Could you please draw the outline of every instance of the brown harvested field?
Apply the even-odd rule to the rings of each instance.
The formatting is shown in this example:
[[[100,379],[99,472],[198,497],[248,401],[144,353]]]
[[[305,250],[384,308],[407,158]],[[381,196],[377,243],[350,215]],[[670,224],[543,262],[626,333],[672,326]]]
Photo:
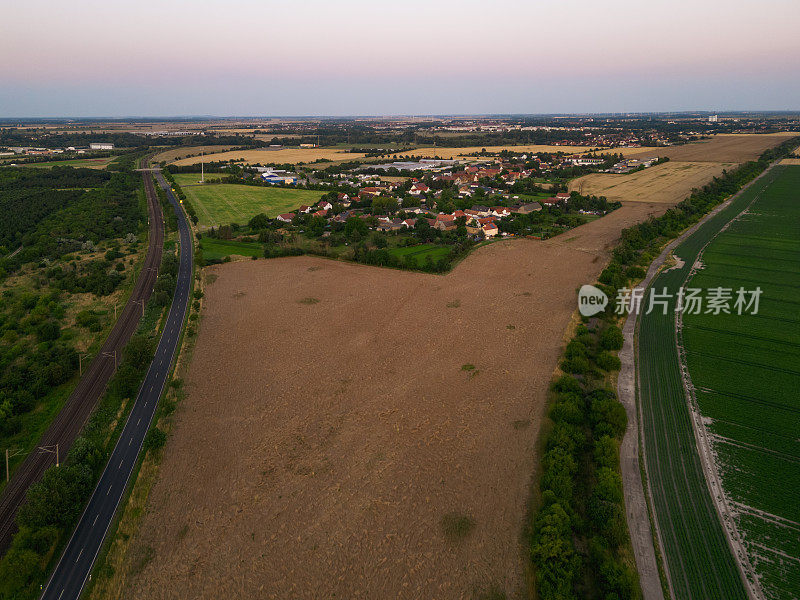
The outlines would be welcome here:
[[[294,164],[301,163],[307,163],[319,160],[340,161],[362,159],[366,154],[346,152],[339,148],[311,148],[307,149],[293,148],[284,148],[275,150],[263,149],[242,150],[217,153],[206,157],[206,161],[227,161],[231,160],[242,161],[248,164],[254,164],[277,163],[281,164],[288,163]],[[179,160],[174,163],[179,166],[199,164],[200,156]]]
[[[235,147],[228,145],[211,145],[207,146],[201,146],[183,147],[167,150],[155,155],[151,161],[158,162],[164,161],[170,163],[186,157],[190,155],[197,155],[197,162],[200,162],[199,154],[203,152],[207,155],[219,152],[223,152]]]
[[[721,174],[723,170],[733,168],[735,163],[699,162],[698,163],[670,161],[634,173],[622,174],[594,173],[570,181],[568,187],[569,191],[576,190],[585,195],[605,196],[611,201],[624,201],[666,203],[677,203],[687,197],[693,188],[701,187],[713,177]]]
[[[595,280],[622,228],[668,209],[666,204],[628,203],[612,214],[547,241],[505,240],[480,248],[444,277],[306,257],[241,262],[207,268],[216,280],[206,287],[202,322],[186,382],[187,398],[181,402],[139,533],[132,541],[124,598],[471,598],[502,590],[510,599],[525,596],[524,547],[521,539],[547,388],[562,348],[564,331],[574,311],[576,287]],[[448,514],[472,520],[449,524]]]
[[[697,162],[703,161],[716,162],[743,162],[756,159],[765,150],[781,143],[785,138],[797,134],[787,133],[777,134],[719,134],[708,140],[704,140],[681,146],[657,149],[656,155],[667,157],[674,161]]]
[[[773,134],[718,134],[709,139],[678,146],[660,147],[615,148],[602,151],[604,152],[620,154],[626,157],[654,156],[663,157],[668,157],[672,160],[686,162],[742,162],[755,159],[765,150],[779,144],[787,137],[799,135],[795,132],[782,132]]]
[[[784,165],[800,165],[800,158],[786,158],[781,160],[781,164]]]
[[[436,147],[425,147],[394,154],[390,156],[401,158],[412,156],[419,156],[425,158],[439,157],[443,159],[474,158],[465,156],[468,154],[479,152],[484,149],[490,153],[498,153],[503,150],[510,150],[516,152],[547,152],[551,153],[562,152],[568,154],[584,152],[596,148],[585,146],[564,146],[542,145],[517,145],[513,146],[483,146],[454,148]]]

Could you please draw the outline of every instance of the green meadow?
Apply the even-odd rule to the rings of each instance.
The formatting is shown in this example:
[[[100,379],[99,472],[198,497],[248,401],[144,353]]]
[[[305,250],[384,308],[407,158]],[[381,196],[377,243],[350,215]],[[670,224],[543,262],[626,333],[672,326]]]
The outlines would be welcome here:
[[[174,177],[195,209],[201,227],[216,227],[233,223],[244,225],[254,216],[261,213],[273,218],[280,214],[293,211],[302,205],[311,205],[319,201],[323,192],[276,187],[267,187],[232,184],[198,184],[199,173],[188,174],[175,174]],[[214,174],[206,177],[214,177],[219,175]]]

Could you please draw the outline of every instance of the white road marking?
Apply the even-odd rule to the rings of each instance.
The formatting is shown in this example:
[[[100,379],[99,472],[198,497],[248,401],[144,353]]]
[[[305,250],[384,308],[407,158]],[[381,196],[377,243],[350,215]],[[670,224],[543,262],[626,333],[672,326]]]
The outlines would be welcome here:
[[[75,562],[77,563],[80,558],[80,557],[82,554],[83,549],[82,547],[79,553],[78,557],[77,557]]]
[[[98,513],[95,518],[93,522],[93,526],[95,525],[99,517],[99,513]]]

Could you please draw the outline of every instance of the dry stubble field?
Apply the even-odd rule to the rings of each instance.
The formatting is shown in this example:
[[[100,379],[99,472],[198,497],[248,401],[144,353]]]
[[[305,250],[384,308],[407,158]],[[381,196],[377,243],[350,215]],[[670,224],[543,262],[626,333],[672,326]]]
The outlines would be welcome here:
[[[260,149],[252,150],[239,150],[205,155],[205,162],[218,161],[241,160],[248,164],[260,164],[273,163],[284,164],[289,163],[293,164],[314,162],[318,160],[337,161],[355,160],[365,157],[364,153],[350,153],[338,148],[286,148],[277,150]],[[176,160],[173,164],[180,166],[200,164],[200,156]]]
[[[568,187],[570,191],[576,190],[583,194],[605,196],[611,201],[627,201],[669,203],[676,203],[688,196],[693,188],[700,187],[709,181],[712,177],[720,175],[724,169],[731,169],[735,163],[701,162],[683,162],[671,161],[629,174],[620,174],[596,173],[584,176],[571,181]]]
[[[359,160],[365,157],[365,153],[356,153],[346,152],[340,148],[323,148],[306,149],[294,148],[288,148],[277,150],[247,150],[217,153],[205,156],[207,161],[221,161],[244,159],[244,162],[251,164],[260,163],[307,163],[322,159],[332,161]],[[448,159],[462,157],[466,154],[482,151],[483,147],[445,148],[426,147],[391,155],[400,160],[409,156],[438,157]],[[592,148],[580,146],[562,146],[529,145],[525,146],[490,146],[484,148],[490,152],[498,152],[504,149],[511,149],[522,152],[563,152],[571,154],[585,151]],[[181,166],[199,164],[200,157],[193,157],[175,161],[174,164]]]
[[[397,271],[307,257],[240,262],[210,268],[203,319],[186,384],[188,395],[179,408],[158,479],[152,491],[140,531],[131,541],[124,598],[469,598],[503,590],[510,599],[525,596],[524,551],[521,539],[547,387],[561,351],[565,327],[574,312],[575,288],[596,278],[622,228],[666,211],[670,204],[630,202],[614,213],[545,242],[529,240],[501,241],[477,250],[445,277]],[[465,537],[455,539],[443,530],[442,518],[451,514],[467,516],[474,525]]]
[[[519,240],[499,242],[478,250],[445,276],[395,271],[308,257],[242,262],[209,269],[218,280],[207,287],[205,312],[187,382],[188,396],[179,410],[160,473],[131,556],[153,556],[147,567],[130,579],[124,598],[213,598],[226,597],[297,598],[462,598],[504,589],[510,598],[521,596],[525,583],[521,535],[546,391],[574,305],[575,287],[595,279],[619,230],[667,207],[632,203],[606,217],[548,241]],[[449,513],[470,517],[475,528],[461,541],[448,538],[440,523]]]
[[[207,157],[210,154],[222,152],[226,151],[234,147],[229,145],[209,145],[207,146],[182,147],[163,151],[153,157],[152,161],[157,163],[163,161],[170,163],[181,159],[189,155],[200,155],[201,150]],[[198,164],[200,161],[200,157],[196,157]]]

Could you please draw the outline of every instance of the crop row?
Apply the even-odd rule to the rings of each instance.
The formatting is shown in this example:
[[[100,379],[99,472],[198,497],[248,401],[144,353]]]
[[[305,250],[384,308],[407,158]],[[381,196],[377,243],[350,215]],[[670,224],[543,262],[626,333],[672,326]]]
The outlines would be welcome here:
[[[643,433],[647,471],[656,517],[673,591],[677,598],[745,598],[746,594],[733,556],[709,493],[699,456],[681,377],[675,334],[675,314],[654,311],[640,317],[638,362]],[[665,287],[673,294],[684,283],[700,251],[724,224],[744,209],[774,177],[771,173],[737,196],[728,207],[707,221],[674,252],[685,261],[684,267],[662,272],[654,281],[651,288],[659,290]]]
[[[800,386],[800,304],[796,296],[800,283],[800,242],[795,231],[800,214],[797,192],[800,187],[800,167],[777,167],[774,181],[762,192],[749,211],[709,244],[703,255],[704,269],[689,281],[689,287],[760,287],[763,291],[758,315],[686,315],[683,339],[691,380],[698,389],[697,400],[703,416],[712,418],[711,431],[723,437],[714,444],[724,488],[729,497],[740,503],[800,523],[800,502],[796,493],[800,486],[800,402],[796,391]],[[759,516],[744,514],[736,518],[765,596],[778,598],[800,596],[800,546],[795,528],[775,525]]]

